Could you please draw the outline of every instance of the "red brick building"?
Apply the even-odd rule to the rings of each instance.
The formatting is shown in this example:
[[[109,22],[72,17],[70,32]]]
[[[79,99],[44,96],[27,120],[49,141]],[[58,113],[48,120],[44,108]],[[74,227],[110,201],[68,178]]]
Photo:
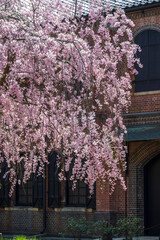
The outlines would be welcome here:
[[[124,115],[128,130],[126,138],[129,152],[127,162],[128,166],[126,174],[126,181],[128,189],[125,193],[119,184],[117,186],[115,192],[109,196],[109,186],[106,182],[102,192],[99,188],[97,182],[95,194],[90,200],[88,197],[88,189],[83,183],[78,185],[76,191],[72,193],[69,182],[62,184],[58,183],[54,162],[56,155],[54,152],[50,158],[51,163],[49,169],[47,170],[46,181],[41,179],[33,179],[27,184],[25,192],[23,188],[17,187],[12,199],[8,199],[8,185],[0,191],[0,232],[5,233],[23,233],[30,234],[44,232],[56,235],[64,229],[66,222],[63,217],[74,216],[86,216],[87,219],[97,220],[102,219],[107,219],[109,223],[114,223],[118,218],[127,215],[130,219],[134,216],[142,218],[146,235],[155,235],[160,236],[160,0],[127,1],[118,0],[116,1],[110,1],[116,4],[121,4],[125,9],[127,16],[135,22],[134,33],[135,42],[141,46],[142,52],[139,56],[144,66],[140,73],[133,80],[132,104],[128,113]],[[46,211],[42,206],[46,205]]]

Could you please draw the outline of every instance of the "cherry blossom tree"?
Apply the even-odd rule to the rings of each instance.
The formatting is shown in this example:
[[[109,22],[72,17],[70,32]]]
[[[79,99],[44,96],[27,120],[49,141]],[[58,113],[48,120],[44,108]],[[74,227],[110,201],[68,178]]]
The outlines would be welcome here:
[[[77,179],[84,180],[89,186],[92,194],[95,180],[105,181],[108,177],[112,192],[118,179],[125,189],[125,185],[122,174],[125,169],[125,159],[126,149],[123,139],[126,128],[123,121],[122,112],[127,111],[130,104],[131,75],[135,73],[134,66],[136,62],[140,64],[138,59],[134,57],[138,48],[133,42],[132,30],[133,22],[126,17],[122,9],[114,10],[101,4],[90,4],[88,14],[84,17],[82,6],[77,4],[75,9],[60,1],[30,0],[26,1],[18,0],[0,0],[0,155],[0,163],[7,162],[8,169],[4,177],[8,175],[11,183],[11,194],[13,193],[16,183],[21,181],[26,182],[33,173],[43,174],[44,163],[48,163],[48,154],[55,150],[58,154],[57,164],[61,168],[60,179],[65,179],[65,172],[72,168],[71,179],[75,186]],[[22,175],[22,165],[24,170]]]

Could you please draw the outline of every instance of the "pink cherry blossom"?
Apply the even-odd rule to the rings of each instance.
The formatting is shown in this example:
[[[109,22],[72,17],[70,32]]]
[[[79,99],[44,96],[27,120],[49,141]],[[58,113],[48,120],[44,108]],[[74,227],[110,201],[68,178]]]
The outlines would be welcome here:
[[[122,115],[127,110],[130,103],[131,75],[134,71],[135,62],[140,62],[134,57],[138,48],[132,41],[133,37],[131,27],[133,27],[132,21],[127,19],[123,10],[119,9],[113,13],[110,7],[103,8],[99,2],[96,8],[94,2],[90,3],[90,11],[87,18],[82,17],[82,6],[77,6],[77,13],[76,17],[71,14],[76,9],[59,1],[44,1],[0,0],[0,155],[4,154],[5,158],[1,157],[0,162],[6,161],[8,168],[7,172],[11,182],[11,195],[15,186],[21,179],[25,183],[33,173],[43,174],[44,163],[48,163],[48,154],[55,150],[58,154],[57,165],[61,167],[60,179],[65,179],[64,164],[66,172],[72,169],[71,178],[75,184],[77,179],[84,180],[89,186],[92,194],[94,183],[100,178],[102,183],[108,179],[112,192],[118,179],[125,189],[123,174],[125,167],[125,156],[126,150],[123,140],[123,136],[126,131]],[[24,170],[22,175],[22,166]]]

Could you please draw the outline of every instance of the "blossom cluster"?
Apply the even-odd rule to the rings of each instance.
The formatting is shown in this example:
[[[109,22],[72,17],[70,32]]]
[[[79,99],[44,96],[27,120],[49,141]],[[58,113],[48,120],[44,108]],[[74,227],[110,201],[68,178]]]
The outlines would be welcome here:
[[[125,169],[125,160],[126,148],[122,137],[127,130],[123,122],[122,112],[127,111],[130,104],[131,75],[135,73],[134,65],[140,61],[134,57],[138,48],[133,42],[132,30],[133,22],[126,17],[122,9],[113,10],[109,7],[91,7],[87,16],[83,16],[79,12],[79,16],[71,17],[65,4],[58,1],[51,4],[45,4],[44,0],[28,1],[26,8],[25,1],[15,0],[0,0],[0,152],[1,156],[0,163],[6,161],[8,168],[5,176],[9,175],[11,183],[11,195],[15,186],[21,179],[25,183],[33,173],[43,174],[44,164],[48,162],[48,155],[52,151],[56,151],[59,156],[57,163],[61,168],[60,179],[65,179],[65,172],[72,168],[71,179],[75,188],[77,179],[84,180],[88,185],[92,194],[95,181],[105,182],[108,177],[112,192],[118,179],[125,189],[122,173]]]

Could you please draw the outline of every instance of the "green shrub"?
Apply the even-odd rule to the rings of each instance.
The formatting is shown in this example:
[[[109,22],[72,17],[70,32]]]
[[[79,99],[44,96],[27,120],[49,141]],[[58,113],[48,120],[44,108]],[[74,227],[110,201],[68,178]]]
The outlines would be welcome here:
[[[139,236],[142,231],[141,220],[142,219],[136,218],[131,219],[133,220],[129,220],[125,218],[118,220],[116,226],[109,225],[107,221],[105,220],[95,221],[87,221],[85,217],[78,218],[74,218],[72,217],[67,219],[67,224],[65,229],[63,233],[59,234],[62,236],[71,236],[74,238],[82,239],[82,236],[98,237],[104,239],[102,240],[107,240],[114,236],[115,237],[121,237],[126,235],[127,232],[128,239],[131,240],[133,236]],[[15,239],[18,240],[26,240],[24,239]]]
[[[71,236],[75,238],[81,239],[82,235],[87,233],[87,228],[86,219],[85,217],[77,218],[75,218],[71,217],[67,219],[67,225],[64,231],[64,233],[60,233],[61,236]]]
[[[92,227],[94,235],[98,237],[103,239],[103,240],[107,239],[111,236],[113,231],[113,227],[110,225],[109,227],[108,221],[104,220],[99,220],[101,221],[97,221],[92,224]]]
[[[77,218],[79,219],[75,218],[72,217],[67,219],[67,225],[63,233],[60,233],[61,236],[71,236],[75,238],[81,239],[82,237],[82,236],[101,237],[102,239],[106,239],[109,233],[110,234],[112,232],[113,228],[108,226],[108,222],[104,220],[100,221],[92,222],[94,221],[87,221],[85,217]]]
[[[132,237],[135,236],[140,236],[140,235],[142,231],[141,219],[139,218],[134,218],[131,220],[125,218],[121,218],[123,219],[118,220],[116,225],[113,229],[114,235],[116,237],[121,237],[126,235],[127,234],[129,240],[132,240]]]
[[[18,235],[14,237],[14,240],[26,240],[26,236],[22,235]]]
[[[13,240],[36,240],[36,237],[29,238],[29,237],[22,235],[16,235],[18,236],[14,236]]]

